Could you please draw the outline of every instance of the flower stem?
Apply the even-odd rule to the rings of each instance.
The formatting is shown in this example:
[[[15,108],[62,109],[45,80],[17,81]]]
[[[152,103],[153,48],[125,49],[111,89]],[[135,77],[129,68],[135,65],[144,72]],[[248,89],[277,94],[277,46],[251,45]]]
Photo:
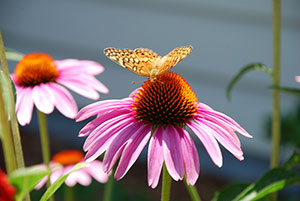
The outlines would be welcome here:
[[[163,173],[162,186],[161,197],[161,201],[169,201],[170,195],[171,185],[171,181],[172,181],[170,176],[164,163],[163,168]]]
[[[184,183],[192,200],[193,201],[201,201],[200,195],[199,194],[195,186],[189,185],[187,183],[185,179],[184,178]]]
[[[74,192],[73,188],[75,187],[70,187],[65,184],[64,187],[64,201],[75,201],[74,196]]]
[[[46,115],[38,110],[37,111],[38,118],[40,131],[41,142],[43,158],[44,163],[49,167],[50,157],[50,149],[49,144],[48,131]]]
[[[273,0],[273,86],[279,86],[280,84],[280,72],[281,52],[280,46],[281,42],[281,1],[279,0]],[[280,138],[280,130],[281,132],[280,123],[280,91],[278,90],[273,90],[273,106],[272,129],[272,152],[270,162],[270,167],[273,168],[278,167],[279,161]],[[276,201],[277,199],[277,193],[273,193],[272,195],[271,193],[271,199],[272,201]]]
[[[104,195],[103,201],[110,201],[111,199],[112,192],[113,188],[114,180],[114,176],[115,168],[113,168],[113,170],[110,176],[109,175],[109,179],[107,183],[105,184]]]
[[[273,71],[273,85],[275,86],[279,86],[280,84],[280,33],[281,23],[280,0],[273,0],[273,66],[274,64]],[[280,138],[280,91],[278,90],[273,90],[273,110],[272,131],[272,146],[271,165],[270,163],[271,168],[277,167],[279,162],[279,158]]]
[[[48,169],[50,169],[49,165],[50,161],[50,150],[48,133],[48,129],[46,115],[37,109],[38,120],[39,124],[40,134],[42,150],[43,160],[44,164],[46,165]],[[50,184],[50,175],[47,182],[47,188],[49,188]],[[49,199],[53,201],[55,199],[52,197]]]
[[[0,132],[2,135],[2,143],[4,155],[5,160],[6,170],[8,174],[12,172],[13,170],[17,169],[16,159],[15,154],[13,141],[9,124],[7,113],[5,109],[4,101],[2,95],[2,87],[0,86]]]
[[[15,111],[15,107],[11,107],[10,111],[9,112],[11,121],[12,135],[13,141],[15,146],[14,147],[15,150],[17,167],[21,168],[25,167],[24,160],[20,135],[18,124]],[[10,80],[9,70],[6,58],[5,53],[4,43],[2,38],[1,29],[0,31],[0,57],[2,69],[8,81],[9,80]],[[14,97],[12,84],[8,84],[9,97],[12,105],[15,106],[15,101]]]

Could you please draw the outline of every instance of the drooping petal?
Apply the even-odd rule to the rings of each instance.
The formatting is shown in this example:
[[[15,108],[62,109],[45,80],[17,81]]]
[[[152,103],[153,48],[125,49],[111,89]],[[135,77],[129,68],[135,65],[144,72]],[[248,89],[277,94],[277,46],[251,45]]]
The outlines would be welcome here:
[[[103,124],[94,129],[92,132],[85,141],[83,149],[86,150],[87,150],[100,140],[101,141],[104,139],[100,139],[102,135],[104,135],[109,132],[115,133],[122,129],[122,128],[130,123],[135,121],[132,117],[131,119],[131,115],[125,114],[118,116],[107,121]]]
[[[208,132],[205,125],[199,125],[191,121],[187,123],[187,125],[195,134],[200,140],[204,146],[213,162],[219,167],[223,166],[222,165],[222,156],[220,148],[216,140],[209,131]]]
[[[23,102],[24,95],[26,95],[26,93],[23,93],[27,91],[23,89],[27,89],[26,88],[20,87],[16,90],[17,95],[16,98],[16,113],[18,112],[21,104],[19,104]]]
[[[33,105],[34,105],[33,103],[32,94],[33,90],[31,87],[27,87],[22,89],[22,96],[20,100],[19,98],[19,105],[17,113],[17,118],[19,123],[23,126],[30,123],[32,117]],[[18,100],[18,97],[17,98]]]
[[[85,157],[86,162],[90,162],[94,160],[105,151],[107,150],[113,140],[118,136],[119,132],[123,132],[121,131],[123,130],[134,123],[131,119],[130,119],[123,122],[122,121],[120,125],[117,125],[113,126],[102,134],[97,138],[95,140],[94,146],[85,145],[90,149],[84,151],[88,151]]]
[[[100,101],[89,105],[81,109],[78,113],[76,117],[76,122],[81,121],[86,119],[92,116],[103,113],[104,112],[115,109],[123,109],[125,108],[131,106],[132,100],[132,99],[127,98],[129,99],[115,100],[110,100]]]
[[[150,140],[149,146],[148,149],[148,160],[147,165],[148,163],[148,185],[154,188],[158,185],[158,183],[160,176],[164,158],[163,157],[163,142],[162,136],[164,131],[162,126],[158,126]]]
[[[39,190],[47,183],[48,177],[46,176],[47,177],[43,177],[37,185],[35,186],[35,190]]]
[[[68,91],[63,87],[57,84],[53,83],[49,83],[49,87],[52,88],[52,92],[56,102],[55,103],[56,108],[65,116],[72,119],[75,118],[76,115],[78,110],[77,107],[76,103],[69,91]]]
[[[95,100],[99,99],[100,96],[99,95],[97,91],[90,87],[88,87],[84,81],[77,77],[68,78],[64,76],[60,76],[60,77],[56,79],[57,82],[67,87],[77,93],[87,98],[89,98]]]
[[[104,164],[104,170],[105,172],[109,172],[110,171],[120,155],[124,148],[128,142],[128,140],[132,139],[137,133],[139,133],[143,125],[144,124],[140,122],[136,122],[127,127],[120,132],[119,132],[117,137],[115,137],[105,154],[103,162]]]
[[[40,84],[35,86],[34,85],[33,90],[32,97],[36,107],[37,107],[37,109],[46,114],[49,114],[53,112],[54,108],[54,99],[49,87],[47,87],[47,84]]]
[[[239,145],[238,143],[237,145],[235,138],[232,137],[226,130],[214,123],[206,120],[204,119],[197,121],[197,123],[206,125],[209,133],[213,134],[214,137],[229,151],[240,160],[242,160],[244,159],[242,150],[241,149]]]
[[[166,129],[163,134],[163,151],[164,159],[166,166],[167,169],[170,174],[170,175],[175,181],[182,180],[182,179],[184,175],[184,167],[183,158],[180,139],[179,135],[176,129],[172,125],[168,125]]]
[[[57,181],[58,178],[62,176],[64,172],[63,168],[59,168],[61,169],[57,169],[53,171],[52,172],[50,178],[50,183],[52,184],[56,181]]]
[[[206,118],[210,118],[210,119],[215,121],[217,124],[221,123],[226,124],[232,128],[236,131],[245,136],[246,137],[251,138],[253,137],[236,122],[232,119],[226,115],[222,113],[215,111],[203,111],[204,114]]]
[[[107,87],[93,76],[89,75],[81,75],[80,78],[82,81],[88,84],[88,86],[102,93],[107,94],[109,91]]]
[[[109,174],[106,174],[103,170],[103,163],[97,160],[91,162],[89,167],[85,168],[85,172],[86,171],[95,179],[99,182],[102,183],[106,183],[109,177]]]
[[[94,75],[97,75],[103,72],[104,70],[103,66],[100,64],[96,62],[87,60],[67,59],[63,60],[57,60],[56,59],[55,64],[60,72],[60,74],[73,74],[77,75],[82,73]]]
[[[139,131],[133,138],[126,146],[123,152],[119,163],[115,173],[115,177],[118,181],[119,180],[124,177],[124,176],[128,171],[137,159],[140,154],[147,143],[151,135],[151,125],[145,125],[144,127],[139,129]]]
[[[184,163],[185,173],[186,180],[188,185],[194,185],[196,182],[199,176],[200,168],[199,158],[198,154],[197,149],[194,142],[188,132],[184,130],[184,129],[177,126],[176,129],[180,136]]]
[[[89,135],[93,132],[94,132],[97,127],[98,127],[103,123],[109,120],[127,113],[131,111],[129,110],[126,109],[122,110],[115,110],[105,113],[99,114],[97,118],[90,122],[80,130],[79,135],[79,137],[83,137]]]
[[[72,187],[77,183],[78,183],[84,186],[87,186],[91,184],[92,180],[91,176],[84,170],[86,168],[84,168],[77,171],[72,172],[66,179],[65,182],[68,186]]]

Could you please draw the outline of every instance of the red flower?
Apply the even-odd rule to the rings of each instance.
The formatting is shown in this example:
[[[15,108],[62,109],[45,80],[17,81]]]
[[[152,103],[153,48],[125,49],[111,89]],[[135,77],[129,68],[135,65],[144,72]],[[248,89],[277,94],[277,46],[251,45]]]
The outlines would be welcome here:
[[[16,192],[15,188],[9,183],[7,176],[4,172],[0,170],[0,201],[15,201],[14,196]]]

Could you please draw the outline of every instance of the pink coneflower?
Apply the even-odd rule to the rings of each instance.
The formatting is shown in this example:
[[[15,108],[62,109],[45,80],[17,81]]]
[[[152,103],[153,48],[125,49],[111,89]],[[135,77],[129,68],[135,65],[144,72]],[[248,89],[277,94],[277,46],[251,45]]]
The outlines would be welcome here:
[[[37,106],[37,109],[46,114],[53,112],[54,106],[64,115],[69,118],[75,118],[78,109],[74,99],[70,93],[61,85],[65,86],[85,97],[96,100],[100,97],[97,91],[104,93],[108,93],[108,89],[103,84],[97,80],[94,76],[100,74],[104,69],[100,64],[92,61],[69,59],[57,61],[51,58],[49,55],[41,53],[33,53],[25,56],[23,58],[17,65],[15,71],[11,76],[15,84],[17,92],[16,110],[19,123],[23,126],[30,123],[32,115],[33,105]]]
[[[296,81],[300,83],[300,76],[296,76],[295,79]]]
[[[148,183],[153,189],[157,186],[161,172],[162,167],[164,162],[171,177],[175,180],[183,180],[184,174],[188,184],[194,185],[199,175],[199,160],[196,147],[191,137],[185,129],[185,127],[189,127],[200,140],[206,149],[212,160],[218,167],[222,167],[222,156],[218,141],[239,160],[244,159],[239,140],[234,131],[236,131],[247,137],[252,137],[238,124],[226,115],[216,111],[204,104],[199,102],[195,94],[189,85],[180,75],[173,73],[166,73],[159,76],[155,82],[147,81],[128,98],[117,100],[109,100],[97,102],[82,109],[77,115],[76,120],[81,121],[95,115],[98,117],[89,123],[80,131],[79,136],[88,136],[84,145],[84,151],[87,152],[85,158],[88,162],[92,161],[106,151],[104,158],[104,171],[109,173],[120,156],[120,159],[114,176],[118,180],[122,178],[134,163],[149,140],[150,140],[148,151]]]
[[[95,160],[96,161],[88,162],[89,166],[73,172],[66,178],[65,183],[67,186],[72,187],[78,183],[84,186],[90,185],[92,181],[92,177],[98,181],[98,182],[103,183],[107,182],[109,175],[103,172],[103,165],[101,161]],[[50,184],[54,183],[58,178],[68,173],[76,164],[80,162],[84,162],[84,155],[80,151],[74,150],[69,150],[60,152],[53,157],[50,163],[50,167],[52,171],[50,178]],[[44,177],[40,182],[35,188],[37,190],[41,188],[47,181],[47,177]],[[42,164],[37,168],[46,169],[46,165]]]

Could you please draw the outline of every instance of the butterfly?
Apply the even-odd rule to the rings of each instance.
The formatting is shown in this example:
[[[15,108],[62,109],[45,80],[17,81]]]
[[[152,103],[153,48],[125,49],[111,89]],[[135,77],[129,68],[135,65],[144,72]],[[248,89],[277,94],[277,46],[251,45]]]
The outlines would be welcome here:
[[[192,46],[184,46],[182,47],[178,47],[174,49],[169,53],[162,57],[150,49],[144,48],[138,48],[134,50],[129,49],[125,49],[109,48],[104,49],[104,54],[110,59],[125,68],[139,75],[149,77],[151,81],[155,81],[159,75],[163,74],[169,70],[190,54],[191,50],[192,50]]]

